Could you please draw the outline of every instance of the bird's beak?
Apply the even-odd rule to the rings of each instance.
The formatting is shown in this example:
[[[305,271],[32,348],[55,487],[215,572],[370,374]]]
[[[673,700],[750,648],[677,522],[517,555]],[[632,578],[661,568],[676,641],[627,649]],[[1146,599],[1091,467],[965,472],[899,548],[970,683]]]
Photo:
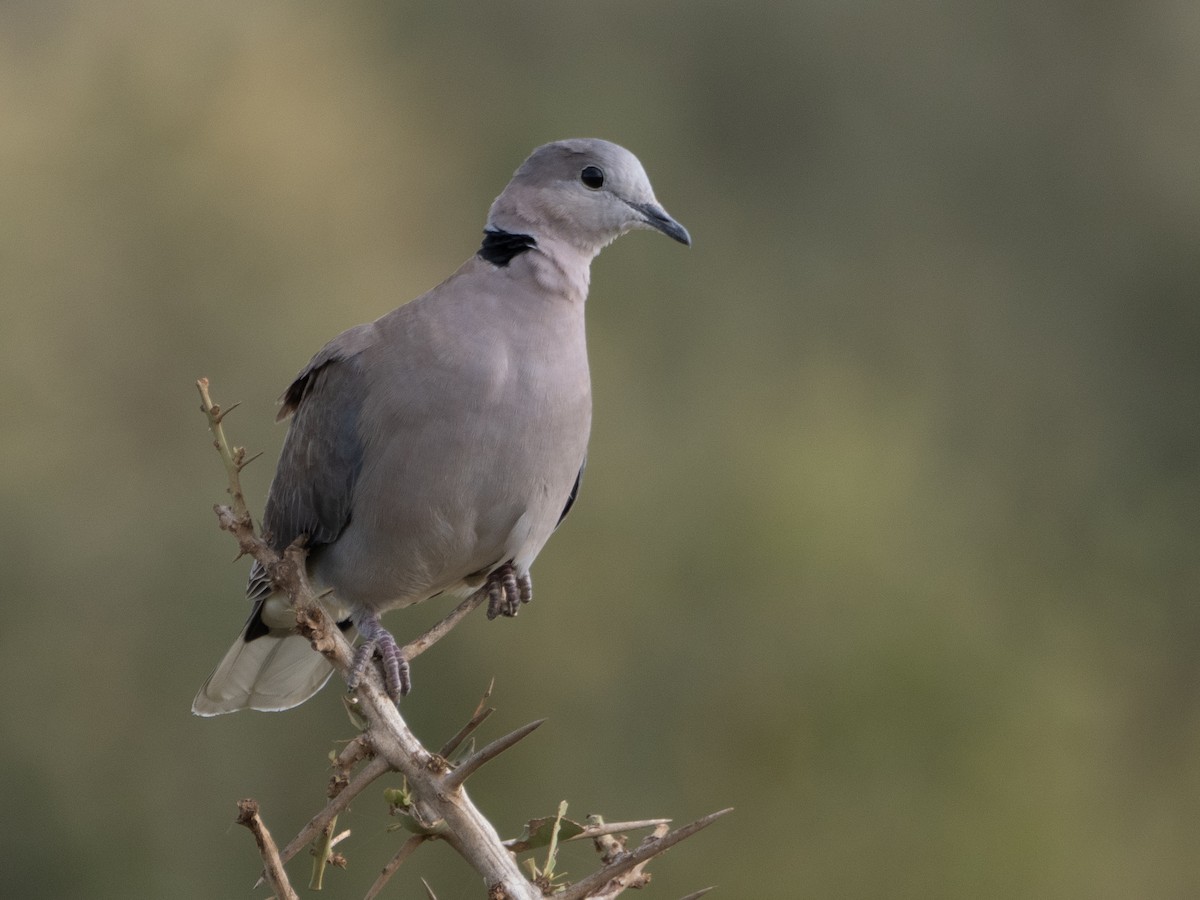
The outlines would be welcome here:
[[[686,228],[670,216],[662,207],[652,203],[631,203],[630,206],[638,212],[647,226],[659,231],[684,245],[691,246],[692,241]]]

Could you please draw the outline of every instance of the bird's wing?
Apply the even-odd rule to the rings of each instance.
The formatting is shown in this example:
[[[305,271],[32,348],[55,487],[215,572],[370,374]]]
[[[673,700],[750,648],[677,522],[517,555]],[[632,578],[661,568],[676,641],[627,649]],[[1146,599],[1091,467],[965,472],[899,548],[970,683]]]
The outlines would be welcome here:
[[[263,527],[273,548],[280,552],[301,535],[306,535],[309,549],[335,541],[349,521],[354,487],[361,469],[363,449],[357,424],[364,390],[360,353],[377,340],[377,327],[370,322],[342,333],[319,351],[285,391],[278,419],[293,416],[264,508]],[[256,563],[252,570],[246,593],[257,601],[270,593],[270,581],[265,571]]]

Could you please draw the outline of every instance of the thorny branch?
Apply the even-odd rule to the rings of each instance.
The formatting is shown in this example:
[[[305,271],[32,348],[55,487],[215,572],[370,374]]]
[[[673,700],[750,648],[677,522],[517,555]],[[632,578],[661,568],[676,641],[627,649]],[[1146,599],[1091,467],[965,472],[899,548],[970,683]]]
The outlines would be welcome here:
[[[370,667],[354,693],[353,702],[367,724],[364,732],[336,757],[329,802],[280,853],[261,818],[256,800],[240,801],[238,822],[253,831],[264,865],[263,879],[270,883],[278,898],[297,898],[283,866],[305,846],[317,839],[321,857],[314,871],[319,880],[332,844],[335,818],[374,781],[391,771],[402,775],[405,784],[397,811],[413,833],[379,875],[366,897],[375,898],[400,865],[429,839],[445,839],[485,880],[488,900],[536,900],[551,893],[565,900],[609,900],[631,887],[641,887],[650,880],[641,870],[649,861],[730,810],[720,811],[668,834],[663,819],[581,827],[563,840],[593,838],[604,867],[573,885],[534,884],[517,867],[515,854],[542,845],[535,841],[518,839],[505,842],[470,800],[463,784],[471,774],[531,733],[543,720],[530,723],[476,751],[455,767],[446,759],[493,711],[485,706],[491,687],[467,724],[436,755],[425,749],[410,730],[384,689],[378,669]],[[250,555],[264,567],[276,589],[285,592],[296,614],[297,629],[346,676],[353,657],[350,644],[324,613],[307,578],[302,544],[298,541],[277,554],[256,530],[240,484],[240,471],[251,461],[244,448],[229,445],[222,422],[235,405],[223,409],[211,400],[207,378],[196,382],[215,445],[226,468],[231,504],[214,507],[220,526],[236,538],[240,555]],[[409,660],[435,644],[487,598],[483,590],[466,599],[437,624],[402,649]],[[628,853],[613,832],[653,826],[656,831]]]

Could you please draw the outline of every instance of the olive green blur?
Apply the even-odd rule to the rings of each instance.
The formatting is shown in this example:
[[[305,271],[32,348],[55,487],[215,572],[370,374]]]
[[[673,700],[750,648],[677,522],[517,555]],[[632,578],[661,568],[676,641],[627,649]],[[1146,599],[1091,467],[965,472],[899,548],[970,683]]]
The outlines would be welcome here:
[[[265,453],[245,474],[251,504],[260,509],[283,435],[273,401],[323,341],[432,287],[477,248],[488,205],[532,146],[565,136],[604,136],[639,155],[664,206],[693,234],[691,251],[642,232],[623,239],[594,264],[588,330],[596,404],[591,457],[578,505],[535,565],[536,599],[515,621],[474,618],[417,662],[405,715],[435,748],[468,718],[491,677],[497,681],[484,741],[543,715],[544,727],[471,781],[472,795],[506,837],[567,799],[572,816],[692,818],[729,805],[737,811],[656,863],[647,897],[671,900],[713,883],[720,898],[1182,898],[1200,895],[1200,14],[1196,2],[719,2],[712,0],[349,2],[13,2],[0,5],[0,591],[2,894],[22,898],[248,898],[259,867],[251,835],[232,824],[238,798],[254,796],[282,843],[322,804],[327,753],[352,733],[335,684],[294,712],[193,719],[189,701],[243,622],[245,570],[210,510],[225,494],[193,382],[208,375],[235,442]],[[381,787],[343,816],[350,869],[327,874],[325,897],[359,898],[404,837],[389,832]],[[446,845],[419,850],[385,896],[423,898],[422,875],[443,900],[482,897],[483,888]],[[384,618],[402,641],[447,609],[435,604]],[[578,878],[594,867],[590,848],[569,846],[557,867]]]

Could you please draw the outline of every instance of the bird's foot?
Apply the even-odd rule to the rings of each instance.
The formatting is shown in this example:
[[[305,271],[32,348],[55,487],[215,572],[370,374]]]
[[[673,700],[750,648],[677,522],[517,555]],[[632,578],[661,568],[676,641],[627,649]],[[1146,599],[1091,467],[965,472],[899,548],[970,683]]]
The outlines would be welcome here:
[[[409,663],[404,657],[393,635],[382,626],[378,614],[372,613],[355,622],[357,629],[362,637],[362,642],[356,649],[347,684],[351,691],[356,688],[373,657],[378,655],[382,663],[386,690],[390,697],[397,702],[411,691],[411,679]]]
[[[520,604],[528,603],[532,598],[532,582],[528,574],[518,576],[515,567],[509,562],[500,566],[490,573],[484,586],[488,596],[488,607],[487,616],[489,620],[501,615],[508,617],[515,617],[519,611]]]

